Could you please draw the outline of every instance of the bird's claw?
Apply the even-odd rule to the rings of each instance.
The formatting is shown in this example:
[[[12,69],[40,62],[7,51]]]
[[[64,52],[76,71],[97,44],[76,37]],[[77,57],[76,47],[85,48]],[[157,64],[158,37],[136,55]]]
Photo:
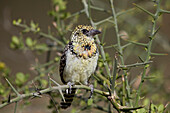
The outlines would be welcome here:
[[[71,94],[72,90],[72,85],[74,85],[74,83],[69,82],[66,84],[70,87],[68,88],[70,89],[66,90],[68,95],[68,93]]]
[[[94,86],[92,84],[89,86],[91,89],[89,99],[93,97],[92,96],[94,91]]]

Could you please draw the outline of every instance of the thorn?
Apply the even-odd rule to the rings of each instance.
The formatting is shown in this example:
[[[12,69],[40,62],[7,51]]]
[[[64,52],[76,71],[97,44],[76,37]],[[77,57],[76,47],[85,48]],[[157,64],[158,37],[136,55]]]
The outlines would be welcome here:
[[[38,91],[39,90],[36,86],[33,80],[32,83],[34,85],[35,91]]]
[[[8,100],[7,102],[10,103],[11,99],[11,95],[9,93]]]

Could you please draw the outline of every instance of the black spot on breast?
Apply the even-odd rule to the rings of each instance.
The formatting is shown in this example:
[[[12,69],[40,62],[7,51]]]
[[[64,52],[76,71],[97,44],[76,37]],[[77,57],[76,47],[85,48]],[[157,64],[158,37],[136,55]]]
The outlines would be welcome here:
[[[83,47],[85,48],[83,49],[87,50],[91,50],[91,46],[89,45],[87,45]]]

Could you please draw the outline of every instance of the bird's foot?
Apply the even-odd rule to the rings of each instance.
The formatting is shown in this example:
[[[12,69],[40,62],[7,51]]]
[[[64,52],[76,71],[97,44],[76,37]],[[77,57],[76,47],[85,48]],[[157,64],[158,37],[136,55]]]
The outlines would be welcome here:
[[[89,86],[91,89],[89,99],[93,97],[92,96],[94,91],[94,86],[92,84]]]
[[[67,95],[68,94],[71,94],[72,90],[72,86],[75,84],[71,82],[68,82],[67,84],[69,87],[70,88],[66,90]]]

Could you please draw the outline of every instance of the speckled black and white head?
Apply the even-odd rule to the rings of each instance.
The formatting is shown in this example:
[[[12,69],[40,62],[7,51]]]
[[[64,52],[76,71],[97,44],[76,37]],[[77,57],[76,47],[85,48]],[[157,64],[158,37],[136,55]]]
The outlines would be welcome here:
[[[71,40],[74,47],[73,46],[73,51],[79,56],[85,58],[93,56],[93,54],[95,54],[97,50],[96,43],[95,45],[94,38],[92,38],[96,35],[101,33],[100,31],[95,29],[91,26],[83,25],[79,25],[79,27],[78,25],[72,33]]]
[[[100,31],[95,29],[91,26],[83,25],[79,25],[79,27],[78,25],[72,33],[71,40],[71,41],[75,42],[79,42],[79,43],[83,42],[83,44],[85,40],[86,42],[86,38],[88,40],[95,40],[93,38],[96,34],[100,34],[101,32]]]

